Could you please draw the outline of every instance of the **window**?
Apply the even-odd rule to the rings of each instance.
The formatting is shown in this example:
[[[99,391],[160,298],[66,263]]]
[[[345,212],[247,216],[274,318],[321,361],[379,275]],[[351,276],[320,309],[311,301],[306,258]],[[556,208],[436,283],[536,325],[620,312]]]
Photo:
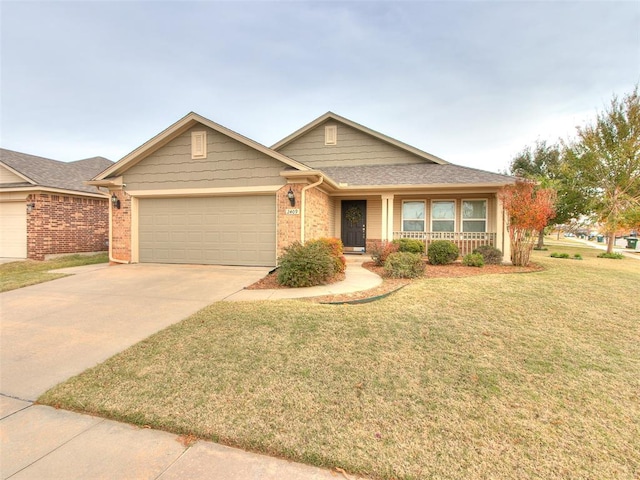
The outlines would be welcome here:
[[[325,126],[325,145],[336,145],[337,143],[337,125],[329,125]]]
[[[432,220],[432,232],[455,232],[455,201],[432,201],[432,208],[431,216]]]
[[[200,131],[196,132],[191,132],[191,153],[192,159],[199,159],[207,157],[207,148],[206,131]]]
[[[465,200],[462,204],[462,228],[463,232],[486,232],[486,225],[487,207],[486,200]]]
[[[425,232],[425,201],[404,201],[402,209],[402,231],[416,231]]]

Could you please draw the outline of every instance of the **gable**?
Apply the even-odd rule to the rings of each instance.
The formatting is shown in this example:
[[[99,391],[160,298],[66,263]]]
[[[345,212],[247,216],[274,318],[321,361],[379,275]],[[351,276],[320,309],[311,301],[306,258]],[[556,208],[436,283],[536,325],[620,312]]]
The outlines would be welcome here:
[[[126,170],[123,175],[123,180],[129,190],[183,189],[200,188],[245,187],[284,184],[285,180],[279,173],[288,166],[274,158],[244,143],[202,124],[197,124],[181,133],[164,145]],[[202,132],[206,131],[206,158],[192,158],[192,132]]]
[[[22,177],[16,174],[4,166],[0,164],[0,184],[25,184],[29,183]]]
[[[296,138],[280,147],[275,147],[279,152],[312,168],[347,166],[415,164],[432,162],[422,157],[351,126],[332,118],[329,118]],[[335,145],[325,145],[325,126],[336,126]]]

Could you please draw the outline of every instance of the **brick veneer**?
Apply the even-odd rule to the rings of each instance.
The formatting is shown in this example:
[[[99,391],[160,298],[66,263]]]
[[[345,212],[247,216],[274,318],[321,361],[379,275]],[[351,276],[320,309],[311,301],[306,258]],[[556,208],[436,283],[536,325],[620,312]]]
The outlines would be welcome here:
[[[305,193],[306,197],[305,204],[306,208],[305,225],[305,239],[308,240],[330,236],[330,211],[331,205],[329,197],[326,193],[317,188],[310,188]]]
[[[128,262],[132,261],[131,250],[131,197],[125,191],[115,191],[111,193],[117,197],[121,203],[121,209],[112,208],[112,248],[111,255],[113,259]]]
[[[108,199],[93,198],[69,195],[57,195],[45,193],[30,194],[26,203],[33,203],[34,207],[27,215],[27,257],[36,260],[43,260],[48,255],[104,251],[108,249]]]

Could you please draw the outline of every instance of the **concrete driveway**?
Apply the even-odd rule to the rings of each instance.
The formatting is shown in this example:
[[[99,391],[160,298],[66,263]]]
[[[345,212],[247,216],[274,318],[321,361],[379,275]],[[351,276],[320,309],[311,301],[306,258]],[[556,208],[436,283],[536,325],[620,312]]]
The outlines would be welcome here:
[[[32,401],[48,389],[121,351],[165,327],[181,320],[205,306],[228,297],[261,278],[268,272],[269,268],[186,265],[137,264],[112,266],[102,265],[67,269],[75,275],[53,281],[0,294],[0,393],[5,396]]]

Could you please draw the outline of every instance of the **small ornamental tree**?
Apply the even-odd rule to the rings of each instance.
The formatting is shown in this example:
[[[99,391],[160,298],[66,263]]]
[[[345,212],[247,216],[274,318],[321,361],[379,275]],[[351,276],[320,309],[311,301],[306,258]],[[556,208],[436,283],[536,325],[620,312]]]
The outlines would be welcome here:
[[[555,190],[545,188],[537,188],[533,182],[523,180],[519,180],[514,184],[504,187],[498,195],[503,204],[504,209],[507,216],[511,247],[511,262],[517,266],[528,266],[530,255],[539,232],[544,229],[548,222],[555,214]]]

